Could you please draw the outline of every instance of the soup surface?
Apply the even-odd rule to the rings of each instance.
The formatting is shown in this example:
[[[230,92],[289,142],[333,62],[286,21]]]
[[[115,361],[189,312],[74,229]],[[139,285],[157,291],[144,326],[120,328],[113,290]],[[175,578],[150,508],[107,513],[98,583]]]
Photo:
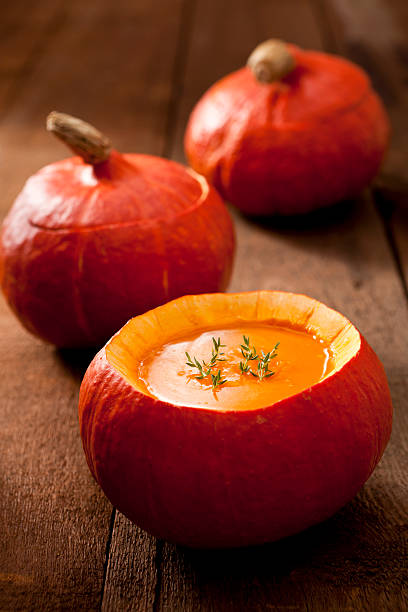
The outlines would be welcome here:
[[[248,324],[243,327],[210,330],[167,344],[147,356],[139,365],[139,378],[148,393],[161,400],[181,405],[232,410],[245,410],[265,407],[305,389],[318,382],[333,370],[334,366],[328,345],[321,340],[305,332],[277,326],[255,325]],[[217,353],[213,339],[222,344]],[[214,352],[217,357],[213,365],[209,367]],[[241,347],[246,347],[244,337],[249,341],[249,351]],[[202,368],[201,372],[196,365],[195,357]],[[244,358],[250,352],[253,359]],[[187,362],[193,363],[196,367],[188,366]],[[215,382],[211,375],[218,378]]]

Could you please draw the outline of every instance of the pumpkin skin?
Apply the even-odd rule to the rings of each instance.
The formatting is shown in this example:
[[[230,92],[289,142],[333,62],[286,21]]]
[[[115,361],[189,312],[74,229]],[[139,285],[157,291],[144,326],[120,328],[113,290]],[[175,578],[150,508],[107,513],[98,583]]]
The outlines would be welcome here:
[[[235,547],[270,542],[297,532],[329,517],[351,499],[368,478],[381,457],[390,436],[392,420],[392,406],[386,377],[380,361],[361,335],[343,316],[311,298],[279,292],[255,292],[244,294],[220,294],[183,297],[132,320],[98,353],[88,368],[81,386],[79,402],[80,429],[87,462],[94,477],[112,503],[132,521],[155,536],[191,547]],[[207,409],[176,405],[156,399],[142,392],[132,380],[135,362],[154,344],[164,342],[179,331],[228,324],[234,321],[273,322],[320,332],[337,346],[339,359],[336,372],[302,392],[261,409],[239,410]]]
[[[122,154],[112,150],[107,161],[93,166],[76,156],[46,166],[29,179],[4,222],[0,238],[0,275],[3,292],[10,306],[25,327],[32,333],[57,346],[66,347],[101,345],[130,318],[186,293],[216,292],[226,289],[231,273],[234,253],[234,230],[228,212],[216,191],[208,185],[204,178],[177,163],[147,155]]]
[[[362,69],[342,58],[318,52],[302,50],[292,45],[287,45],[295,60],[295,69],[278,81],[268,84],[258,82],[247,66],[225,77],[208,90],[193,109],[185,134],[185,149],[190,165],[213,183],[223,197],[248,214],[258,215],[277,214],[287,215],[305,213],[357,195],[377,174],[386,149],[389,137],[389,122],[381,101],[372,89],[368,76]]]

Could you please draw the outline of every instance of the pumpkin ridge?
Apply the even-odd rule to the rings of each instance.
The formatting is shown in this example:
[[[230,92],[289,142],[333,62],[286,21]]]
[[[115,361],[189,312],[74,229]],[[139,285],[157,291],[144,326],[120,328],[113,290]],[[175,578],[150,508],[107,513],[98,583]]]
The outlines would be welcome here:
[[[83,253],[86,246],[84,242],[78,234],[78,242],[76,250],[77,266],[71,280],[72,282],[72,290],[74,294],[73,302],[79,326],[83,330],[85,337],[92,338],[93,334],[92,334],[88,319],[85,313],[81,296],[80,285],[80,280],[82,276]]]
[[[313,129],[316,123],[319,124],[331,121],[345,115],[349,112],[356,110],[371,94],[372,90],[369,85],[360,98],[351,104],[339,109],[337,109],[329,116],[323,116],[307,121],[288,121],[282,120],[282,122],[273,122],[273,127],[283,126],[286,129],[291,129],[292,125],[294,130],[300,126]]]

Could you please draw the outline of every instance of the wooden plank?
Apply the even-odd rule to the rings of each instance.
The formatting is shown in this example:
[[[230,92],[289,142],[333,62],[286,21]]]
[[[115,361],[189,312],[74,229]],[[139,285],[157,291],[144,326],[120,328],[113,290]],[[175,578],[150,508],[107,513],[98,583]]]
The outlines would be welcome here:
[[[156,564],[158,553],[156,540],[132,524],[121,514],[117,512],[111,542],[109,561],[102,604],[102,612],[115,611],[126,611],[143,612],[147,610],[153,610],[159,576],[159,569]],[[133,551],[133,554],[129,554],[129,550]]]
[[[319,0],[320,11],[330,23],[332,47],[361,64],[369,73],[376,88],[385,101],[391,119],[392,133],[390,146],[381,175],[377,181],[375,194],[382,215],[388,229],[390,242],[395,251],[396,260],[405,279],[405,289],[408,294],[408,221],[407,214],[408,192],[408,120],[406,110],[408,103],[408,42],[407,38],[408,24],[408,4],[403,0],[361,0],[357,3],[352,0]]]
[[[245,0],[238,0],[233,6],[229,1],[221,3],[213,0],[196,2],[194,29],[190,33],[191,48],[187,51],[185,79],[181,89],[179,108],[174,119],[176,124],[174,139],[170,144],[171,156],[178,161],[184,161],[183,136],[189,114],[200,96],[216,81],[228,73],[244,65],[253,48],[266,37],[288,36],[287,23],[291,22],[290,33],[291,39],[300,45],[307,47],[312,33],[315,48],[321,48],[322,43],[316,22],[307,4],[294,0],[279,3],[279,7],[268,2],[252,3]]]
[[[48,35],[55,26],[62,14],[61,7],[63,3],[46,0],[33,4],[24,0],[17,0],[13,2],[9,2],[2,7],[2,16],[0,24],[0,74],[3,76],[8,73],[18,74],[22,72],[40,44],[47,44]]]
[[[120,555],[121,521],[114,526],[113,551],[118,553],[119,565],[113,560],[106,569],[105,558],[110,545],[112,508],[90,476],[81,447],[77,419],[77,399],[80,379],[93,353],[57,351],[27,334],[10,313],[2,299],[0,303],[0,333],[4,349],[1,354],[2,384],[0,423],[2,435],[0,512],[3,528],[0,538],[0,610],[15,610],[95,610],[100,608],[103,584],[106,579],[108,599],[104,607],[114,609],[121,596],[122,559]],[[50,33],[21,81],[20,71],[24,58],[15,65],[16,94],[3,113],[0,140],[0,209],[3,216],[26,178],[39,167],[67,154],[58,142],[45,133],[43,125],[46,114],[54,107],[93,120],[110,134],[116,146],[158,154],[163,148],[167,108],[171,91],[171,77],[179,20],[180,2],[109,0],[93,3],[73,0],[65,4],[63,19],[56,32]],[[155,545],[142,537],[138,539],[133,568],[144,567],[142,579],[146,602],[150,601],[155,587],[156,573],[151,564]],[[33,10],[39,23],[50,2],[42,0]],[[7,43],[11,54],[14,44],[19,45],[20,35],[17,31]],[[22,11],[15,9],[13,19],[18,20]],[[19,7],[32,5],[18,0]]]
[[[2,437],[0,516],[2,525],[0,564],[0,610],[15,610],[96,609],[98,601],[111,508],[90,478],[78,435],[76,408],[79,380],[86,361],[55,350],[31,338],[2,312],[0,325],[4,348],[0,360],[3,379],[3,389],[0,414]]]
[[[51,0],[43,0],[34,5],[26,0],[17,0],[13,2],[8,2],[6,6],[2,6],[2,11],[0,23],[0,116],[6,111],[23,85],[25,79],[32,69],[36,60],[48,43],[49,36],[53,36],[59,27],[64,15],[62,0],[55,1]]]
[[[166,544],[155,549],[155,543],[119,516],[114,526],[103,607],[112,610],[132,609],[181,610],[293,609],[368,610],[403,609],[402,588],[405,575],[402,563],[406,467],[399,455],[404,448],[402,401],[406,393],[404,352],[406,339],[399,329],[406,330],[404,303],[381,228],[370,201],[364,201],[353,211],[322,214],[298,225],[259,226],[237,215],[239,250],[233,289],[284,288],[310,293],[350,315],[381,355],[389,373],[398,415],[393,441],[379,469],[356,500],[323,525],[279,543],[252,550],[220,553],[186,551]],[[7,402],[0,412],[8,450],[3,460],[2,508],[6,509],[2,576],[4,609],[92,609],[97,606],[105,544],[109,526],[109,507],[89,478],[78,440],[75,410],[77,388],[82,368],[77,355],[59,355],[26,335],[4,310],[0,317],[1,334],[13,351],[2,361]],[[121,22],[111,4],[73,2],[58,38],[48,47],[53,59],[40,58],[22,98],[6,117],[2,142],[10,151],[3,161],[13,160],[1,178],[3,208],[18,188],[24,174],[64,152],[33,127],[47,111],[48,95],[58,104],[70,101],[68,111],[86,113],[94,110],[102,125],[120,145],[135,149],[131,129],[140,128],[136,140],[145,151],[158,152],[164,147],[165,115],[170,89],[169,68],[174,56],[163,43],[175,40],[176,10],[169,4],[164,12],[165,25],[143,37],[145,59],[134,83],[113,92],[111,49],[105,49],[103,31],[109,24],[112,46],[132,58],[137,23],[149,24],[158,13],[158,4],[149,9],[146,3],[115,3],[124,19],[134,24],[121,39]],[[287,10],[261,3],[251,12],[253,2],[232,3],[201,2],[197,9],[187,65],[184,100],[174,132],[178,139],[187,116],[187,108],[212,80],[241,63],[252,45],[270,34],[268,23],[274,23],[278,34],[310,46],[320,46],[316,25],[306,3],[288,2],[297,19],[288,21]],[[90,59],[94,72],[101,75],[96,92],[89,90],[87,70],[78,59],[79,44]],[[147,81],[147,102],[124,103],[136,94]],[[151,71],[155,68],[150,44],[161,51],[157,82]],[[123,116],[115,117],[105,109],[113,101],[126,107]],[[131,62],[115,71],[131,82]],[[55,69],[55,56],[65,78],[61,83]],[[24,387],[15,374],[24,367]],[[173,146],[174,157],[181,157],[180,147]],[[56,90],[41,91],[40,83]]]
[[[403,592],[406,577],[404,513],[407,507],[406,444],[402,434],[408,422],[403,409],[408,389],[405,375],[407,314],[404,298],[381,223],[370,198],[314,215],[307,220],[257,224],[235,213],[238,236],[238,256],[231,290],[280,289],[307,293],[344,312],[358,325],[381,357],[387,369],[396,409],[396,422],[392,441],[381,464],[361,493],[337,515],[325,523],[287,540],[252,550],[216,552],[188,551],[166,544],[163,549],[161,588],[156,608],[162,610],[289,610],[403,610],[406,603]],[[198,2],[187,65],[183,100],[179,111],[177,137],[173,151],[174,157],[181,159],[181,137],[189,109],[206,87],[222,74],[241,65],[254,44],[267,37],[276,35],[309,47],[320,48],[321,41],[310,5],[303,2],[288,2],[287,13],[280,3],[223,2],[221,9],[218,2]]]
[[[25,82],[24,103],[16,104],[3,120],[0,144],[0,181],[3,189],[2,208],[9,206],[21,186],[23,179],[43,165],[67,155],[66,149],[46,133],[44,127],[45,118],[49,111],[55,108],[89,120],[110,136],[117,149],[157,153],[163,151],[165,134],[167,105],[171,92],[171,74],[181,0],[172,4],[144,0],[135,4],[127,0],[105,0],[97,5],[76,0],[67,5],[63,31],[54,37],[45,54],[38,59],[36,68]],[[17,160],[19,164],[13,164],[10,160]]]
[[[402,0],[391,0],[388,6],[393,15],[394,23],[400,24],[398,30],[399,34],[395,41],[394,48],[394,61],[397,65],[398,75],[398,119],[394,119],[394,156],[389,163],[389,180],[383,185],[379,185],[380,192],[378,200],[383,206],[383,217],[388,220],[391,233],[391,243],[395,244],[397,257],[405,282],[405,289],[408,297],[408,137],[408,120],[406,110],[408,103],[408,40],[406,34],[408,30],[408,4]]]

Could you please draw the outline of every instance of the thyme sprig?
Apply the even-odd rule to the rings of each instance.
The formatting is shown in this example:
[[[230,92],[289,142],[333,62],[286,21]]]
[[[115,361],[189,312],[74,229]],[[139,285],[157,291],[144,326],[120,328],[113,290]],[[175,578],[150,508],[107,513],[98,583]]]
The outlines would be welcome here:
[[[271,351],[265,353],[261,349],[261,354],[259,355],[255,346],[251,346],[249,337],[243,335],[243,344],[240,345],[241,353],[244,360],[239,362],[239,366],[241,374],[250,374],[261,381],[274,375],[275,371],[270,370],[269,366],[272,360],[277,357],[277,350],[280,343],[278,342]],[[219,368],[215,374],[213,368],[220,362],[226,361],[222,349],[227,345],[221,344],[220,338],[216,339],[212,337],[213,344],[211,357],[207,363],[204,359],[200,361],[195,357],[191,357],[188,352],[185,352],[187,359],[186,365],[190,367],[198,370],[199,374],[193,378],[200,380],[207,378],[211,380],[212,387],[214,390],[227,382],[226,378],[221,378],[221,371]],[[250,364],[253,360],[257,362],[256,367],[252,368]]]
[[[242,374],[248,373],[262,381],[264,378],[268,378],[274,375],[276,371],[270,371],[269,366],[270,362],[277,357],[277,350],[280,343],[278,341],[272,351],[265,354],[263,350],[259,356],[254,345],[251,349],[249,338],[244,335],[243,336],[244,343],[240,345],[241,351],[244,361],[240,361],[239,367]],[[255,371],[250,367],[249,362],[257,360],[257,367]]]
[[[257,369],[258,378],[261,380],[264,378],[268,378],[274,375],[275,371],[269,370],[269,364],[271,360],[277,357],[277,349],[279,345],[279,341],[275,346],[273,350],[265,354],[262,350],[262,358],[259,358]]]
[[[203,359],[201,364],[196,357],[191,358],[188,352],[185,352],[187,359],[186,365],[193,368],[197,368],[200,374],[194,377],[198,380],[200,380],[210,376],[213,389],[214,389],[228,381],[221,378],[221,371],[219,368],[216,374],[213,374],[212,369],[218,362],[226,361],[226,359],[221,357],[225,354],[220,349],[225,347],[226,345],[221,344],[220,338],[216,339],[212,337],[213,346],[212,349],[212,354],[210,359],[207,364]]]
[[[247,373],[253,373],[250,367],[248,362],[258,359],[256,348],[253,346],[251,350],[249,339],[250,338],[243,335],[244,343],[240,345],[242,355],[244,358],[244,362],[240,361],[239,367],[242,374]]]

